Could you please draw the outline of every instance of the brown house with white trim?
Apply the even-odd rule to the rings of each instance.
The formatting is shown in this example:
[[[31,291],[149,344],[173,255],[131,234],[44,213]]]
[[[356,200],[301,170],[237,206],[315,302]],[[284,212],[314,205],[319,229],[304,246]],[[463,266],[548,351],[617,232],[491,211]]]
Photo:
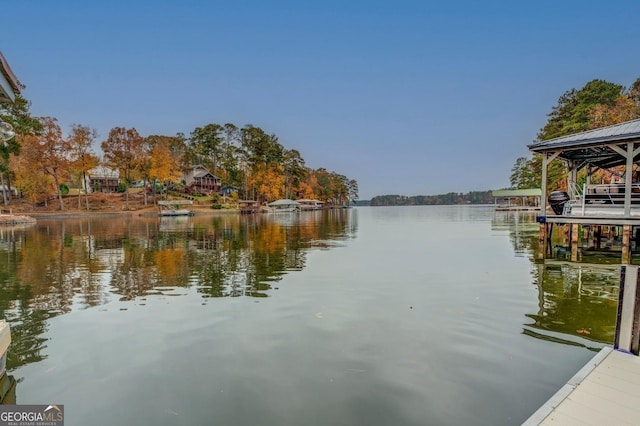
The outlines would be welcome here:
[[[85,184],[85,189],[89,192],[101,192],[106,193],[117,192],[120,183],[119,172],[104,166],[99,166],[92,169],[87,172],[87,176]]]
[[[215,193],[219,193],[221,188],[221,179],[211,173],[202,165],[198,164],[199,165],[193,165],[188,169],[183,172],[183,179],[188,192],[206,194]]]

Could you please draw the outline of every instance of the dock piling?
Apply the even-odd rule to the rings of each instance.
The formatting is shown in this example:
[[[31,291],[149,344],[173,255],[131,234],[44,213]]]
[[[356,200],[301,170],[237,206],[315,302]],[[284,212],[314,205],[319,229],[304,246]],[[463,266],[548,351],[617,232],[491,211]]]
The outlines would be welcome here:
[[[614,340],[614,348],[626,352],[632,353],[638,356],[640,345],[640,289],[638,271],[638,266],[630,265],[623,265],[621,268],[619,297]]]
[[[570,234],[571,256],[571,262],[578,262],[578,255],[579,249],[578,245],[579,241],[579,224],[572,224]]]

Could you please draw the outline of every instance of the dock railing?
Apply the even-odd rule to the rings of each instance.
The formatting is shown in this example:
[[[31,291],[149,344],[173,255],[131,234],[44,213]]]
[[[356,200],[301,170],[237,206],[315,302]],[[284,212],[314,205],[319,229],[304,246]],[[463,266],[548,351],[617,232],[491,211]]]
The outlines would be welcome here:
[[[614,215],[622,214],[625,202],[625,183],[613,183],[611,184],[584,184],[581,192],[575,188],[569,188],[570,200],[564,205],[563,215],[568,216],[585,216],[588,212],[590,208],[597,207],[601,213],[616,214]],[[631,192],[630,196],[631,204],[636,210],[640,207],[640,183],[633,183],[631,187]]]

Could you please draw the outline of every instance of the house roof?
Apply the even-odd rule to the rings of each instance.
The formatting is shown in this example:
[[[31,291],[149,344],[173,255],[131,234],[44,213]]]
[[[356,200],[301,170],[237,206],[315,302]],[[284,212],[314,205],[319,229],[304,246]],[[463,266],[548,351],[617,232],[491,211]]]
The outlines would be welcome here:
[[[92,178],[108,178],[119,179],[119,172],[104,166],[99,166],[90,170],[86,173]]]
[[[209,175],[216,179],[220,179],[218,177],[214,175],[210,172],[201,164],[197,164],[195,165],[191,165],[187,171],[191,172],[193,177],[196,178],[200,178]]]
[[[277,200],[268,204],[268,206],[285,206],[289,205],[294,206],[299,204],[298,202],[293,200],[287,199],[279,199],[281,200]]]
[[[17,78],[11,69],[8,63],[0,51],[0,102],[13,102],[15,98],[15,95],[19,94],[21,89],[22,85]]]
[[[591,164],[601,168],[612,167],[625,164],[625,158],[613,149],[611,145],[625,145],[629,142],[635,142],[640,141],[640,119],[614,125],[561,137],[537,142],[527,146],[532,151],[538,153],[561,151],[559,157],[566,160],[575,161]],[[633,160],[639,159],[640,155]]]
[[[206,170],[195,170],[193,174],[193,177],[196,178],[201,178],[207,176],[207,175],[212,177],[215,179],[220,179]]]

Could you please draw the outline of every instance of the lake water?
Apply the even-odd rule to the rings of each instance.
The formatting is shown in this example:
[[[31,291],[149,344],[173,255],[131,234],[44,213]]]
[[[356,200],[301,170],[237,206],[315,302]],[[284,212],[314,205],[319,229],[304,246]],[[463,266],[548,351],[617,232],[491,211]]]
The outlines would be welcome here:
[[[0,316],[11,322],[13,340],[8,359],[9,373],[17,379],[17,403],[64,404],[66,425],[519,425],[584,365],[600,347],[613,341],[619,270],[618,266],[535,262],[538,227],[531,216],[497,212],[490,207],[456,206],[358,208],[276,215],[242,216],[228,215],[181,218],[121,218],[44,220],[25,228],[0,229]]]

